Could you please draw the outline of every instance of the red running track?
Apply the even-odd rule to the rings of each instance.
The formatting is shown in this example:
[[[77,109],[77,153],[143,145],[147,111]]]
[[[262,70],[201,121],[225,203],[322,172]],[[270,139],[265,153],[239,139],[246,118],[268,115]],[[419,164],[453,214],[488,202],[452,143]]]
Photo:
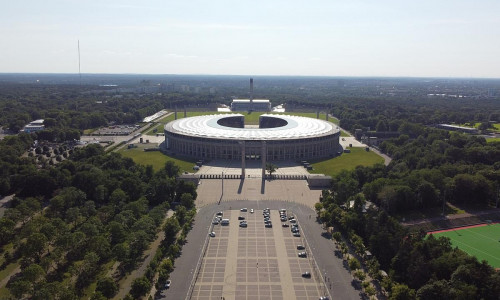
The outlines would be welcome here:
[[[434,231],[427,232],[427,234],[431,234],[438,233],[446,232],[459,230],[472,228],[485,226],[489,225],[498,224],[496,221],[495,223],[487,224],[481,224],[468,226],[460,227],[449,229]]]

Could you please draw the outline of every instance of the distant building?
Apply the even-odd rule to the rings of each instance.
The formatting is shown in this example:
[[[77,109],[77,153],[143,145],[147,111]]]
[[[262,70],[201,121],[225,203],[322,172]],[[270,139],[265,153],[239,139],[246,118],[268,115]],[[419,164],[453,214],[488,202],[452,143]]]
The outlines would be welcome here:
[[[261,111],[266,112],[271,111],[271,105],[270,100],[266,99],[253,99],[253,78],[250,78],[250,99],[234,99],[231,104],[231,111],[235,112],[238,111]]]
[[[44,119],[40,119],[31,122],[22,129],[21,131],[28,133],[44,130],[45,128],[43,124],[44,123]]]
[[[271,111],[271,105],[270,100],[266,99],[257,99],[253,100],[247,99],[234,99],[231,104],[231,111],[235,112],[236,111],[265,111],[263,112]]]
[[[452,131],[457,131],[465,133],[474,134],[478,134],[479,132],[480,131],[476,128],[467,127],[455,125],[447,124],[437,124],[436,127],[438,128],[447,130]]]

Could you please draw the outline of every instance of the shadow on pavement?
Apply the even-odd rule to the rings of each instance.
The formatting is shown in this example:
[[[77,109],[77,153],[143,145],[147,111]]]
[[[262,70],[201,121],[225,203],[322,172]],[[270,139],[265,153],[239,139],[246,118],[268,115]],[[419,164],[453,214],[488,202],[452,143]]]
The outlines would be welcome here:
[[[240,182],[237,193],[240,194],[242,193],[242,189],[244,184],[244,179],[245,181],[244,176],[240,181]]]

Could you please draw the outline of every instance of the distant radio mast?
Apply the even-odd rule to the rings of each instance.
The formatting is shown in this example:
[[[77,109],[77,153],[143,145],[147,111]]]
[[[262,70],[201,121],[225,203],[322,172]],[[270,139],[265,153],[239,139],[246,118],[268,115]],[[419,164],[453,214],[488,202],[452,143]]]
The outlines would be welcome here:
[[[81,71],[80,56],[80,52],[79,39],[78,42],[78,63],[79,71],[80,87],[82,83],[81,78]]]

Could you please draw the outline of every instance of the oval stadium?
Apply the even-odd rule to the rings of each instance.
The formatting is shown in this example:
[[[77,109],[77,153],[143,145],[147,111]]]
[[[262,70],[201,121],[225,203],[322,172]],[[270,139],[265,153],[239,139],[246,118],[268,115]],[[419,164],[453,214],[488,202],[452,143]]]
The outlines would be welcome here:
[[[165,144],[167,151],[173,154],[200,159],[244,159],[285,160],[297,160],[333,157],[340,149],[339,141],[340,131],[336,125],[327,121],[299,116],[268,114],[261,115],[259,119],[259,126],[244,126],[244,114],[220,114],[218,115],[208,115],[179,119],[165,124]]]

